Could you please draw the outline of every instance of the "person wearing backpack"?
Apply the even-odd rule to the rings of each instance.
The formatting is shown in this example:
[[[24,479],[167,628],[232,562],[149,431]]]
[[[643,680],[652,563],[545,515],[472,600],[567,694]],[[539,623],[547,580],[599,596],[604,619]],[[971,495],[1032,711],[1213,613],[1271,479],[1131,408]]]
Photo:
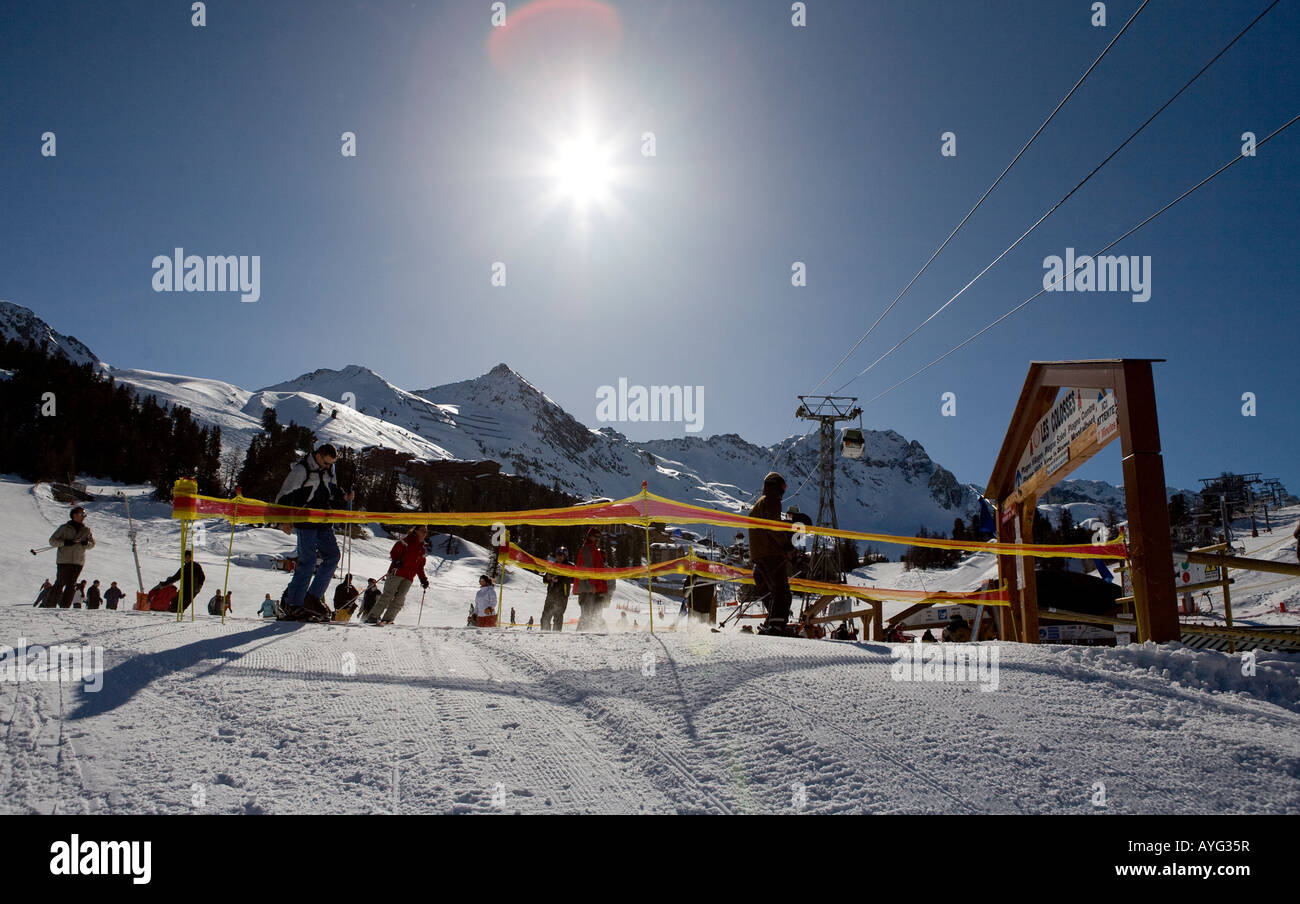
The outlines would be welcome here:
[[[327,620],[332,614],[323,601],[341,553],[332,526],[325,523],[299,522],[294,525],[297,539],[297,565],[287,589],[285,604],[287,621]],[[338,454],[334,445],[326,443],[294,464],[275,499],[278,505],[299,508],[336,509],[355,498],[352,491],[344,492],[338,485],[334,470]]]

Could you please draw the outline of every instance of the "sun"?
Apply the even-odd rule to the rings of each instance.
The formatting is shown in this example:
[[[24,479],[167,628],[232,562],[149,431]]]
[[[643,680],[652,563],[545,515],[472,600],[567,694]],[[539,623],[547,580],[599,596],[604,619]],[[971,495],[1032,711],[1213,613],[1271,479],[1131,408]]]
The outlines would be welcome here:
[[[608,202],[615,175],[610,149],[592,136],[591,132],[584,132],[559,143],[548,171],[554,182],[554,189],[558,196],[580,210],[592,205],[604,206]]]

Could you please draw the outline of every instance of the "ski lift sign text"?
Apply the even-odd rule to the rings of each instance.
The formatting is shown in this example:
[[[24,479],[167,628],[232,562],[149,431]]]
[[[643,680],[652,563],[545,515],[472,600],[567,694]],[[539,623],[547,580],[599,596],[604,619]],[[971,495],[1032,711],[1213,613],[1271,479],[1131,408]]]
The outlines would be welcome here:
[[[1113,392],[1083,389],[1066,389],[1057,400],[1050,411],[1037,423],[1023,452],[1016,473],[1016,489],[1040,474],[1050,475],[1070,461],[1070,444],[1095,426],[1095,441],[1097,449],[1118,434],[1118,421]]]

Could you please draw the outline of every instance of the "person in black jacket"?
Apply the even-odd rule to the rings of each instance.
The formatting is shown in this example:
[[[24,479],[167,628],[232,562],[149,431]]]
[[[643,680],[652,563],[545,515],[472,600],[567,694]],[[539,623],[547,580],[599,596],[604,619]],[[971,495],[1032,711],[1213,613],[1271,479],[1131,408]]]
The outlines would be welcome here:
[[[368,580],[367,588],[363,595],[359,619],[364,622],[368,618],[376,603],[381,596],[381,592],[376,580],[372,578]]]
[[[540,631],[562,631],[563,620],[572,584],[572,579],[558,574],[545,573],[542,578],[547,588],[543,611],[541,618]],[[566,547],[560,547],[555,554],[555,563],[567,566],[571,564],[568,558],[568,551]]]
[[[161,582],[158,586],[162,586],[179,582],[177,598],[172,602],[167,611],[176,612],[178,603],[182,603],[181,612],[185,611],[192,603],[194,599],[201,590],[205,580],[205,576],[201,565],[193,560],[193,555],[191,551],[187,550],[184,555],[183,563],[176,573]]]
[[[328,619],[332,613],[323,601],[340,554],[332,525],[326,523],[300,522],[295,524],[297,539],[297,564],[284,601],[288,620]],[[334,464],[338,456],[334,445],[326,443],[294,464],[281,487],[276,500],[278,505],[318,509],[337,509],[354,498],[352,491],[345,492],[338,486],[334,471]]]
[[[352,574],[348,573],[336,589],[333,600],[335,612],[351,607],[355,608],[355,602],[360,593],[352,584]]]
[[[87,592],[86,601],[86,609],[99,609],[102,602],[102,594],[99,586],[100,581],[95,579]]]
[[[119,601],[124,598],[125,594],[118,586],[115,580],[104,594],[105,605],[107,609],[117,610]]]
[[[750,548],[753,564],[753,576],[759,592],[766,595],[768,616],[758,633],[783,633],[786,628],[792,604],[788,575],[789,563],[794,551],[791,534],[787,531],[752,528],[749,532]],[[770,472],[765,476],[762,495],[749,514],[750,518],[781,522],[781,500],[787,486],[784,478],[776,472]]]

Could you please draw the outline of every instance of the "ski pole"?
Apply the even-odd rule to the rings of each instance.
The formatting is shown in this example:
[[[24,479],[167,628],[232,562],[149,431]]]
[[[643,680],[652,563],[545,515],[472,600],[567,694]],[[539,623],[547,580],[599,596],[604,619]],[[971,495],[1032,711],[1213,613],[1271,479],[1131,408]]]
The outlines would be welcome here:
[[[35,556],[42,552],[55,548],[54,546],[50,545],[37,549],[33,549],[35,548],[29,550],[32,555]]]
[[[420,606],[419,615],[417,619],[417,626],[419,626],[422,619],[422,613],[425,597],[427,593],[427,586],[422,591],[421,602]]]

